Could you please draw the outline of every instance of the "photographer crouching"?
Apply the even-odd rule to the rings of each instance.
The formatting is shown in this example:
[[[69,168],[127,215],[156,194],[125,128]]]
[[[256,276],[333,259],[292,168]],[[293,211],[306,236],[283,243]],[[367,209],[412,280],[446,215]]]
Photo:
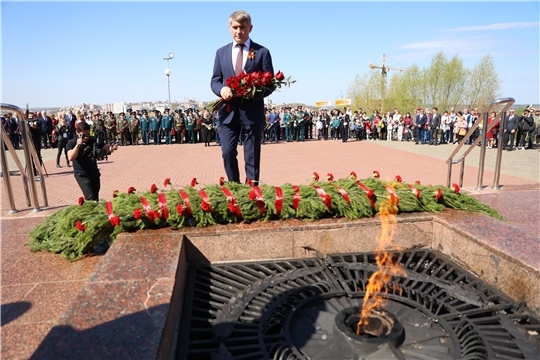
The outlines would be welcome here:
[[[84,122],[79,122],[76,127],[76,136],[68,142],[66,146],[68,158],[73,164],[74,174],[76,180],[83,193],[86,200],[99,200],[100,180],[100,173],[97,164],[97,160],[101,160],[117,149],[117,144],[112,144],[97,143],[96,139],[90,136],[90,127],[88,123]]]

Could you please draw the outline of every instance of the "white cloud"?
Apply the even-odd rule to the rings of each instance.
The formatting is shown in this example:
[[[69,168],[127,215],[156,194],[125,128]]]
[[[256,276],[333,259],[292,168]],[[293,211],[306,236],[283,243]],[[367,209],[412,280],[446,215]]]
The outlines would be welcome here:
[[[469,31],[492,30],[504,30],[517,28],[532,27],[539,27],[539,22],[509,22],[507,23],[498,23],[489,25],[473,26],[469,26],[450,29],[442,29],[441,32],[459,32]]]
[[[402,63],[420,62],[430,60],[437,52],[442,51],[449,57],[458,54],[460,58],[475,58],[483,56],[487,53],[491,53],[498,49],[504,48],[508,45],[505,40],[500,38],[489,38],[484,36],[470,37],[453,37],[449,36],[417,42],[406,43],[398,47],[403,53],[394,55],[393,59]]]

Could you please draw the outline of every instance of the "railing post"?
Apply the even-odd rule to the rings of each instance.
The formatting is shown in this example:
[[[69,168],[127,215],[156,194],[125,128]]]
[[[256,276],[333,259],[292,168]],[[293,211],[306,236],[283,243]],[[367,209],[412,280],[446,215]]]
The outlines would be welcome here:
[[[501,114],[500,126],[499,124],[498,142],[497,153],[495,168],[494,180],[492,188],[494,190],[500,190],[499,184],[500,172],[502,157],[502,153],[504,146],[504,131],[506,123],[506,111]]]
[[[462,157],[461,160],[460,175],[459,182],[459,186],[460,188],[463,187],[464,170],[465,164],[465,157]]]
[[[479,163],[478,179],[477,184],[476,190],[482,190],[483,188],[482,184],[483,182],[484,166],[485,162],[486,146],[486,141],[488,124],[487,123],[488,118],[488,114],[486,111],[484,114],[484,118],[481,120],[483,121],[481,147]]]
[[[0,158],[2,175],[4,179],[4,183],[8,201],[9,209],[8,214],[18,213],[18,209],[17,211],[14,200],[9,169],[7,165],[5,149],[4,142],[4,135],[3,137],[4,128],[0,129],[2,133],[0,137],[0,152],[1,160]]]

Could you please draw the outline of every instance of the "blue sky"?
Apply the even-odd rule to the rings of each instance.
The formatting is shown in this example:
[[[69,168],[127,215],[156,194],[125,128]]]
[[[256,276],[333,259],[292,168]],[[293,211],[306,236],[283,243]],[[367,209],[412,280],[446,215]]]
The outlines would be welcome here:
[[[298,81],[293,86],[271,96],[274,102],[300,102],[311,104],[321,100],[335,100],[346,94],[348,86],[357,74],[375,71],[368,68],[369,63],[380,65],[383,52],[389,56],[387,66],[406,67],[416,64],[421,67],[429,66],[432,57],[442,49],[450,59],[456,53],[470,69],[486,54],[491,54],[502,81],[502,95],[516,98],[517,103],[539,103],[539,2],[305,2],[106,2],[37,2],[1,1],[2,34],[2,102],[24,107],[50,107],[86,103],[104,104],[119,101],[133,102],[167,100],[166,58],[169,52],[176,54],[171,63],[171,99],[181,101],[186,97],[206,101],[215,99],[209,85],[216,49],[231,41],[227,18],[234,10],[243,9],[251,14],[253,23],[252,40],[271,49],[275,71],[280,70]]]

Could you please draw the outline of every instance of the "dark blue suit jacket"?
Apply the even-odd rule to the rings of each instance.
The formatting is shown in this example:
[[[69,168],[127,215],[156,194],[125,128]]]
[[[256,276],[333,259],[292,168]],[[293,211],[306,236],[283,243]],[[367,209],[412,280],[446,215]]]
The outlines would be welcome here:
[[[267,91],[264,93],[259,93],[250,100],[234,98],[229,101],[230,112],[227,111],[227,107],[224,103],[218,113],[220,124],[227,124],[231,122],[236,112],[238,112],[241,120],[244,124],[253,125],[257,124],[262,126],[265,124],[264,97],[270,95],[271,91]],[[221,96],[220,91],[225,86],[225,82],[230,76],[235,76],[234,67],[232,61],[232,49],[233,42],[217,50],[211,82],[211,90],[219,97]],[[269,50],[251,40],[251,46],[249,51],[253,50],[255,55],[253,60],[247,58],[244,70],[248,74],[255,71],[269,72],[274,73],[271,56]]]

